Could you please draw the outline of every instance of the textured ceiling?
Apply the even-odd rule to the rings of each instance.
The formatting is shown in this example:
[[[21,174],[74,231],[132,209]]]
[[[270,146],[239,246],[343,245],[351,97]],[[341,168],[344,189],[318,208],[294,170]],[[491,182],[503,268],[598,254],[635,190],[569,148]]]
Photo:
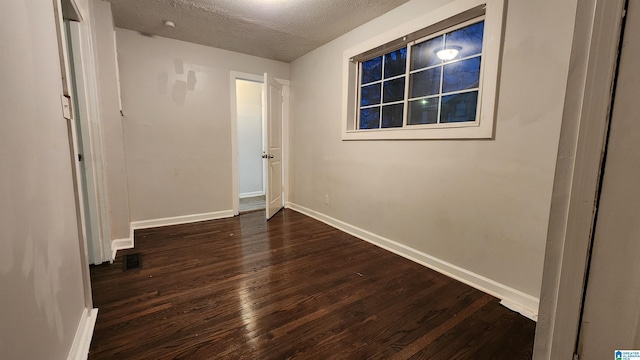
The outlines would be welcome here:
[[[106,0],[113,4],[113,12],[116,26],[151,35],[156,35],[200,44],[281,61],[289,62],[408,1],[409,0]],[[166,19],[175,23],[175,29],[162,24]]]

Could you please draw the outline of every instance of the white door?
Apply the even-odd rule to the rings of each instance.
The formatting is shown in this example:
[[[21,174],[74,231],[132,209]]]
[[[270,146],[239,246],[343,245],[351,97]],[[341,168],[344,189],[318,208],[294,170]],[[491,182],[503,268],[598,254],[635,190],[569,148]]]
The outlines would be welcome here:
[[[100,264],[111,259],[111,255],[103,250],[101,233],[100,214],[97,200],[98,198],[93,170],[95,165],[92,153],[89,119],[89,108],[87,96],[87,85],[83,76],[84,68],[81,36],[84,35],[78,22],[65,20],[65,33],[68,43],[68,56],[70,64],[70,81],[73,104],[73,115],[77,137],[76,146],[80,171],[78,175],[80,182],[77,186],[81,189],[82,207],[82,216],[85,227],[85,235],[89,264]]]
[[[606,159],[603,170],[602,185],[595,228],[592,253],[588,275],[578,347],[579,360],[614,359],[614,350],[635,349],[640,351],[640,161],[640,123],[638,119],[637,103],[640,92],[640,74],[636,60],[640,55],[640,2],[630,1],[628,5],[612,114]]]
[[[265,153],[262,155],[266,162],[265,166],[266,176],[266,218],[269,219],[283,207],[283,156],[282,141],[283,107],[283,92],[281,84],[274,78],[265,73],[263,87],[263,117],[265,120]]]

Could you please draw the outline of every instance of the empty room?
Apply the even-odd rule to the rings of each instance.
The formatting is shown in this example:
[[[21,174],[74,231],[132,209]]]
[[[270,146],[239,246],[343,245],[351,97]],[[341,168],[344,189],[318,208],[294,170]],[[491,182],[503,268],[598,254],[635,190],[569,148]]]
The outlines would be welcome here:
[[[0,276],[0,359],[632,359],[640,350],[639,228],[640,194],[637,187],[640,126],[635,120],[634,101],[640,91],[634,56],[640,53],[640,3],[622,0],[356,0],[7,0],[0,18],[0,87],[2,181]]]

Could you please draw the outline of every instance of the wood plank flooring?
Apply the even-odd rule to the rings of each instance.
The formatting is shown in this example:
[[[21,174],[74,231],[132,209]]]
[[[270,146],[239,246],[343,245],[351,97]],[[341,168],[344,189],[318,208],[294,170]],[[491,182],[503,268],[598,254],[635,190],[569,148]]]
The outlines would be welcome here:
[[[267,223],[262,210],[234,218],[136,231],[135,249],[119,252],[115,263],[91,267],[94,306],[100,308],[89,355],[90,359],[451,359],[531,359],[535,323],[499,305],[498,300],[486,294],[291,210],[283,210]],[[123,271],[122,254],[141,253],[142,268]]]

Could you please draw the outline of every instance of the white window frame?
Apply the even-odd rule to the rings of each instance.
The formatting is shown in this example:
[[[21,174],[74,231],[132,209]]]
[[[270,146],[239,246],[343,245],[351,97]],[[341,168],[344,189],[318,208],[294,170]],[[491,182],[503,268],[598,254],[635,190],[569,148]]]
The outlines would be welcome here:
[[[493,139],[499,73],[504,11],[504,0],[458,0],[433,11],[372,38],[344,51],[343,56],[343,103],[342,140],[383,140],[408,139]],[[419,125],[411,125],[399,128],[365,129],[361,130],[357,129],[358,118],[359,76],[359,63],[350,61],[355,57],[370,50],[449,19],[480,6],[484,6],[484,31],[479,93],[476,121],[472,122]],[[455,23],[414,42],[409,42],[408,47],[423,40],[459,27],[460,23]],[[404,123],[406,124],[406,105]],[[477,16],[474,21],[479,21]]]

